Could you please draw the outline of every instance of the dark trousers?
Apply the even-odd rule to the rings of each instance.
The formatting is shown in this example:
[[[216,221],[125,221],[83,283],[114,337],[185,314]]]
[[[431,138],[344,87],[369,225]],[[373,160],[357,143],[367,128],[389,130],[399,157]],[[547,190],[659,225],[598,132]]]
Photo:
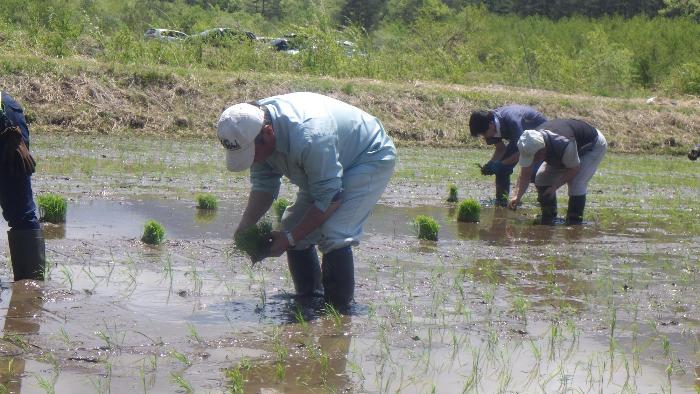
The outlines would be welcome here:
[[[34,203],[30,176],[17,177],[4,175],[0,175],[0,206],[3,216],[12,230],[26,230],[39,229],[40,225],[35,213],[36,207]],[[11,123],[20,128],[25,143],[29,148],[29,132],[22,107],[6,92],[2,92],[2,101],[4,105],[6,114]]]
[[[40,228],[39,221],[35,213],[36,207],[33,198],[30,176],[22,177],[0,176],[0,206],[2,209],[2,213],[10,228],[16,230],[28,230]]]

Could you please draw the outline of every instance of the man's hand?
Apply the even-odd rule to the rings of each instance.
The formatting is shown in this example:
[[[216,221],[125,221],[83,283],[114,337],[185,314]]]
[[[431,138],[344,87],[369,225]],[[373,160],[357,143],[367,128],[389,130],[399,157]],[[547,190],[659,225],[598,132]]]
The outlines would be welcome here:
[[[493,175],[501,169],[502,165],[501,161],[490,161],[485,164],[485,165],[481,167],[481,171],[482,175]]]
[[[289,247],[289,242],[285,233],[281,231],[273,231],[271,234],[272,239],[272,243],[269,255],[275,257],[281,256],[282,254],[286,252]]]
[[[520,204],[520,199],[516,197],[513,197],[508,203],[508,208],[513,209],[511,210],[516,210],[517,208]]]
[[[36,164],[27,147],[23,139],[21,131],[18,127],[12,126],[0,132],[0,139],[2,146],[2,150],[0,153],[0,172],[7,175],[16,176],[28,176],[34,173]]]

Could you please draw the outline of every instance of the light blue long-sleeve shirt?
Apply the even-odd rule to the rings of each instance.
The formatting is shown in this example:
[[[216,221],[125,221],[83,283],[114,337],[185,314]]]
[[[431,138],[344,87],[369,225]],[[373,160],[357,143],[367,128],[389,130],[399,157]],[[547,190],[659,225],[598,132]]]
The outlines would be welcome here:
[[[314,205],[322,211],[326,210],[335,196],[342,191],[343,184],[342,179],[343,173],[358,165],[375,161],[395,160],[396,150],[391,139],[386,133],[380,121],[373,116],[353,106],[330,97],[314,93],[300,92],[266,98],[260,101],[270,112],[276,143],[275,152],[263,162],[254,163],[251,169],[251,177],[252,191],[260,191],[270,193],[276,198],[279,192],[281,175],[285,176],[301,189],[309,192],[314,199]]]

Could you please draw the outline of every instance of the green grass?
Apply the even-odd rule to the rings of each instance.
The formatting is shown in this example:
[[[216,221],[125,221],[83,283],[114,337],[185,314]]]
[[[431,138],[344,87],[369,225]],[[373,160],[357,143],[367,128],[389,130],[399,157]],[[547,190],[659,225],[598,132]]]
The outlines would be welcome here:
[[[201,193],[196,195],[197,208],[205,210],[216,210],[218,206],[218,201],[216,197],[212,194],[205,193]]]
[[[161,224],[154,220],[147,220],[144,225],[144,230],[141,239],[144,243],[151,245],[158,245],[162,243],[165,237],[165,229]]]
[[[290,204],[289,200],[288,200],[284,198],[278,198],[273,202],[272,207],[273,210],[275,214],[276,220],[281,221],[282,216],[284,213],[286,209]]]
[[[432,241],[437,241],[438,239],[439,224],[435,219],[426,215],[418,215],[414,220],[414,227],[416,231],[418,238],[420,239]]]
[[[481,206],[477,200],[473,199],[468,199],[463,201],[458,205],[457,220],[461,222],[479,222],[480,218]]]
[[[54,193],[47,193],[38,196],[37,201],[39,210],[40,220],[55,223],[62,223],[66,221],[67,207],[67,202],[66,198]]]
[[[243,230],[235,235],[234,240],[236,248],[245,253],[250,257],[252,262],[257,262],[267,257],[271,245],[270,238],[272,230],[272,225],[270,221],[262,220],[255,225]]]
[[[458,200],[458,191],[456,186],[452,183],[448,184],[448,194],[447,201],[450,202],[457,202]]]

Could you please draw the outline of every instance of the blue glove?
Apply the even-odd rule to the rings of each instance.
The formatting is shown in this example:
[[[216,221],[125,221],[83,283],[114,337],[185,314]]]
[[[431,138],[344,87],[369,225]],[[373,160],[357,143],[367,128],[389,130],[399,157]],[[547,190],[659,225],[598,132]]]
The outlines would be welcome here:
[[[481,169],[482,176],[483,175],[493,175],[500,171],[502,167],[502,165],[501,161],[488,161]]]

